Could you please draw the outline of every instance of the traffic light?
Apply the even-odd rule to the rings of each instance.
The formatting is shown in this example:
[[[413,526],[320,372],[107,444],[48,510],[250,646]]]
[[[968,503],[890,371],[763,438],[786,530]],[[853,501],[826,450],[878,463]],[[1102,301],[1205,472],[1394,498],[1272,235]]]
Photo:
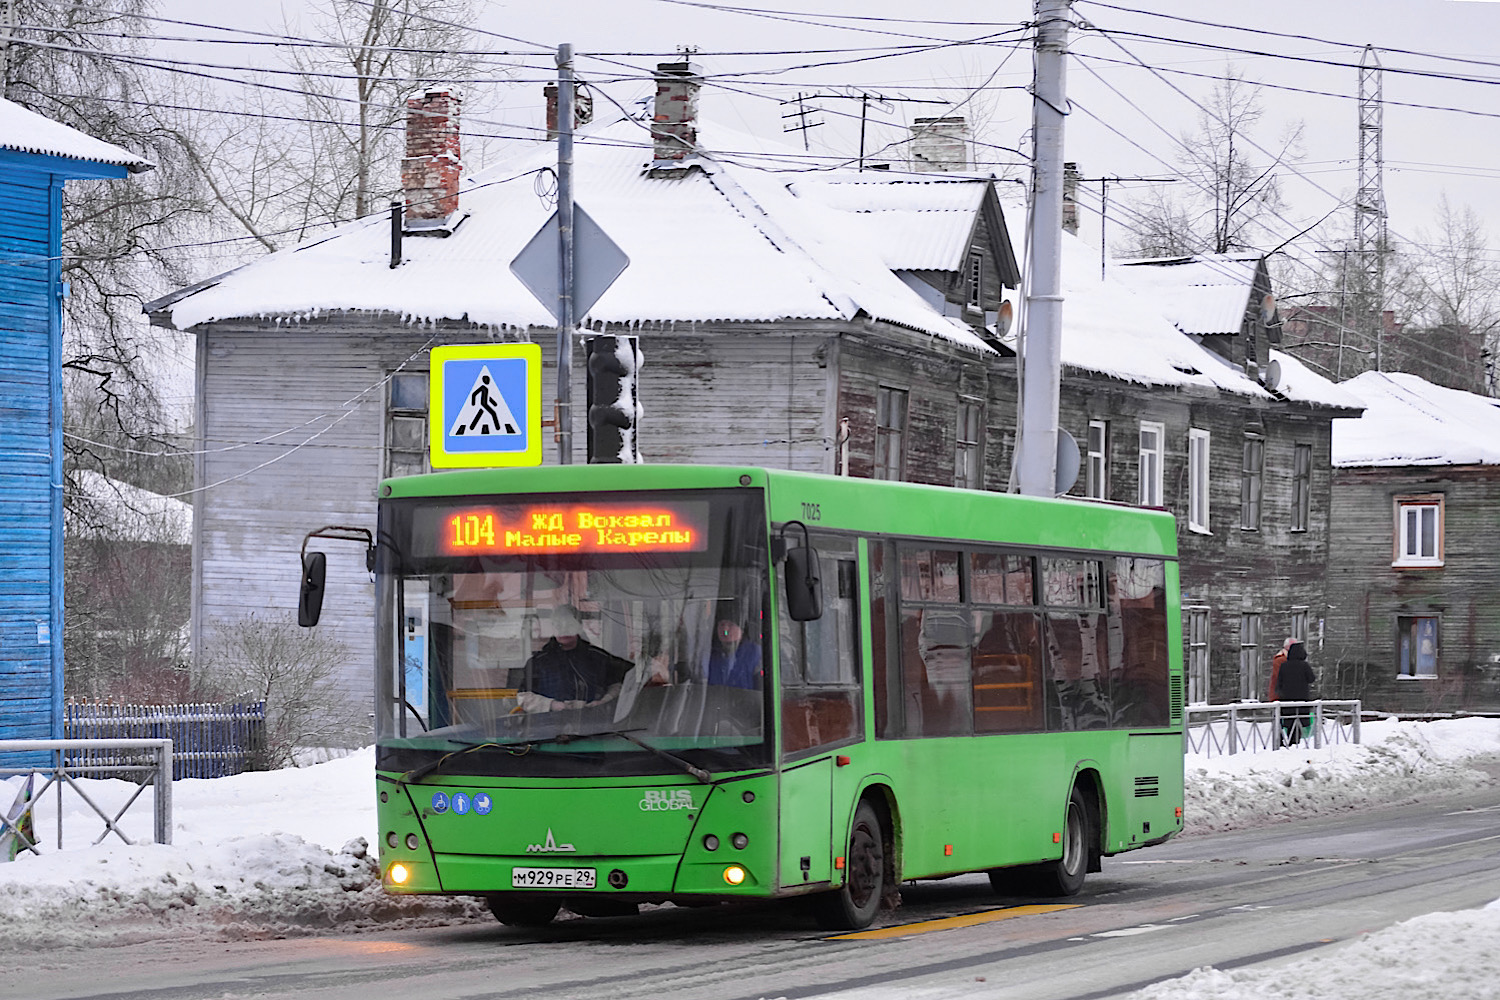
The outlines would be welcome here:
[[[635,464],[641,461],[636,439],[640,409],[638,399],[638,372],[642,361],[637,337],[596,336],[586,342],[588,415],[587,450],[589,464],[625,463]]]

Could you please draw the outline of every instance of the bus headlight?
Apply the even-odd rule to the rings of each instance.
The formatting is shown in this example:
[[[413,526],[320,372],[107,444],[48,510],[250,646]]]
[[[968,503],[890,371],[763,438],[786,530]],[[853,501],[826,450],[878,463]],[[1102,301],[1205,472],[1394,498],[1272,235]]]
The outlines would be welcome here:
[[[390,882],[395,885],[402,885],[409,881],[411,874],[410,870],[405,864],[398,862],[392,864],[387,871],[387,876]]]
[[[746,870],[742,867],[738,865],[732,865],[725,868],[723,873],[723,877],[726,883],[732,886],[739,886],[744,882],[747,876]]]

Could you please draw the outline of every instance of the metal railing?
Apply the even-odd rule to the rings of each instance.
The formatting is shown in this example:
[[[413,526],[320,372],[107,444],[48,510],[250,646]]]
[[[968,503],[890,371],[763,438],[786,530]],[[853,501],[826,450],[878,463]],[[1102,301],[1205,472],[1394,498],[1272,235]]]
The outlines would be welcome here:
[[[46,779],[39,791],[34,791],[29,809],[34,811],[49,788],[57,787],[57,848],[63,848],[63,788],[69,787],[104,821],[104,829],[93,843],[97,845],[113,833],[127,844],[135,844],[119,826],[121,818],[141,797],[147,786],[152,787],[154,842],[160,844],[171,844],[172,815],[173,746],[171,739],[0,739],[0,753],[48,751],[52,753],[53,764],[18,767],[0,767],[0,777],[34,774],[46,775]],[[89,776],[106,771],[109,777],[125,775],[139,778],[139,787],[112,816],[94,800],[76,778]],[[3,812],[9,803],[0,803],[0,833],[10,833],[15,837],[20,848],[38,854],[40,837],[31,840]],[[107,759],[78,763],[70,763],[67,756],[78,751],[99,751],[108,754]]]
[[[253,702],[157,705],[70,703],[64,706],[64,737],[73,740],[126,739],[172,739],[175,779],[220,777],[253,769],[264,758],[265,732],[265,701]],[[71,764],[95,763],[100,751],[69,751],[68,758]]]
[[[1318,700],[1302,702],[1240,702],[1222,705],[1191,705],[1186,707],[1186,751],[1209,756],[1268,751],[1305,744],[1317,749],[1334,743],[1360,743],[1361,704],[1359,700],[1347,701]]]

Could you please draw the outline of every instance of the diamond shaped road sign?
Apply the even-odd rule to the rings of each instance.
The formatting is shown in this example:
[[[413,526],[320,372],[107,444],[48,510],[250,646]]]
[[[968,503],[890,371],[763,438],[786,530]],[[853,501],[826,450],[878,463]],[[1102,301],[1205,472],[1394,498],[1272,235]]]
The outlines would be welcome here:
[[[623,251],[581,207],[574,204],[574,318],[581,318],[629,265],[629,258]],[[555,212],[510,264],[512,272],[556,320],[560,320],[558,299],[560,239],[558,216]]]

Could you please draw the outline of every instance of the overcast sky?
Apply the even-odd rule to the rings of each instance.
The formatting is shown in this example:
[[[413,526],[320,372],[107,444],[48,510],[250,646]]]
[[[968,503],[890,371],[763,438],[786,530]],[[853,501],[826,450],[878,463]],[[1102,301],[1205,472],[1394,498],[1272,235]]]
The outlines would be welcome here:
[[[1262,88],[1265,117],[1252,136],[1264,150],[1278,150],[1285,130],[1299,121],[1304,127],[1300,162],[1283,176],[1292,208],[1278,223],[1287,237],[1331,212],[1331,222],[1348,231],[1358,170],[1357,66],[1365,43],[1383,49],[1385,190],[1393,240],[1415,240],[1432,227],[1439,196],[1473,207],[1485,220],[1492,248],[1500,242],[1500,3],[1439,0],[1265,0],[1254,4],[1176,0],[1076,1],[1073,13],[1096,29],[1073,32],[1068,87],[1074,106],[1067,123],[1066,152],[1088,178],[1173,176],[1179,135],[1192,127],[1215,82],[1229,65]],[[897,156],[911,118],[955,111],[981,123],[979,154],[1001,171],[1020,163],[1030,119],[1030,49],[1024,29],[1032,5],[1024,0],[951,0],[939,6],[874,0],[732,0],[739,8],[663,0],[530,0],[482,5],[478,46],[522,54],[511,85],[497,88],[483,119],[498,132],[523,136],[541,123],[540,81],[552,73],[551,51],[562,41],[574,45],[580,75],[625,106],[650,92],[642,70],[690,45],[710,80],[701,103],[702,117],[764,136],[776,136],[797,93],[865,92],[934,102],[870,104],[867,146],[872,155]],[[858,156],[860,101],[823,98],[806,102],[819,125],[808,132],[810,152],[821,164]],[[306,16],[311,4],[298,0],[243,0],[214,6],[214,23],[273,32]],[[1110,194],[1110,241],[1132,223],[1124,200],[1140,185],[1113,185]],[[1083,237],[1098,241],[1098,182],[1081,194]],[[164,15],[205,20],[197,0],[162,0]],[[1302,259],[1336,245],[1330,233],[1300,242]],[[258,54],[215,47],[223,62],[248,62]],[[1244,152],[1262,162],[1267,155],[1254,147]],[[600,116],[618,113],[601,100]],[[942,44],[977,39],[983,44]]]

